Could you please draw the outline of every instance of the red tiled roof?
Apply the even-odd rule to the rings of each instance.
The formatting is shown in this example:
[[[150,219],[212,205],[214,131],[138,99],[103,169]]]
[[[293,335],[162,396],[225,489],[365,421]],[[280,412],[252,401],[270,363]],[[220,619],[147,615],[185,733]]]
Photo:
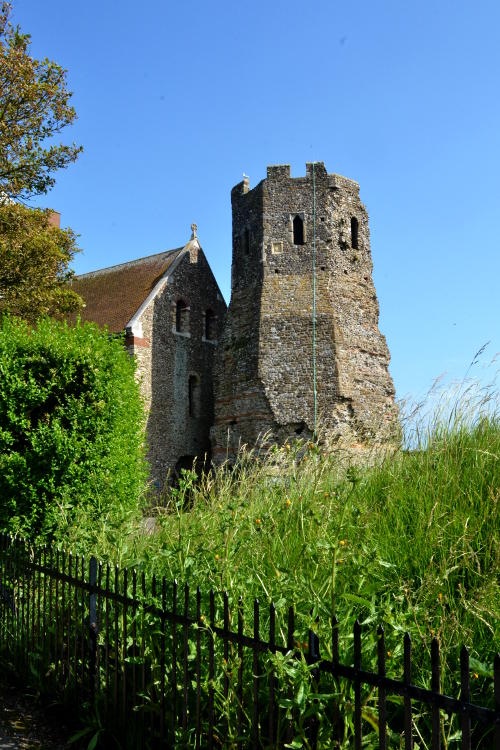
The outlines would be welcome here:
[[[184,248],[178,248],[136,260],[78,276],[72,281],[72,287],[84,300],[85,306],[79,313],[82,321],[92,321],[102,326],[106,325],[111,333],[121,332],[160,279]]]

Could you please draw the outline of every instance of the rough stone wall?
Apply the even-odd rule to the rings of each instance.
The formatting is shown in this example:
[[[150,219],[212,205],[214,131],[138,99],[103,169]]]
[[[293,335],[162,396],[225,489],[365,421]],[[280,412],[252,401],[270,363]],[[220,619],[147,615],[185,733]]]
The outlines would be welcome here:
[[[193,458],[203,461],[206,454],[210,455],[209,429],[214,419],[214,404],[212,375],[214,354],[224,321],[226,306],[211,270],[199,245],[195,241],[169,272],[167,283],[142,312],[139,322],[142,326],[143,338],[133,344],[147,416],[147,429],[148,457],[151,467],[151,478],[157,489],[161,488],[169,471],[189,466]],[[182,299],[189,307],[189,331],[180,333],[176,329],[176,303]],[[207,340],[205,336],[205,312],[211,309],[215,315],[215,338]],[[190,378],[194,378],[191,396],[191,412],[190,407]]]
[[[316,383],[319,432],[329,441],[338,441],[346,447],[362,447],[389,440],[398,430],[393,384],[388,371],[389,355],[386,343],[378,328],[378,304],[373,283],[367,211],[360,200],[358,183],[327,172],[322,163],[306,164],[306,177],[291,178],[289,165],[268,167],[267,178],[251,191],[246,180],[232,190],[233,228],[232,296],[215,366],[216,394],[215,423],[212,434],[214,460],[231,458],[239,442],[253,445],[260,434],[269,431],[271,440],[279,442],[296,435],[311,436],[315,426],[313,362],[313,256],[315,248],[316,312]],[[294,244],[294,217],[303,221],[303,244]],[[351,219],[358,223],[352,232]]]

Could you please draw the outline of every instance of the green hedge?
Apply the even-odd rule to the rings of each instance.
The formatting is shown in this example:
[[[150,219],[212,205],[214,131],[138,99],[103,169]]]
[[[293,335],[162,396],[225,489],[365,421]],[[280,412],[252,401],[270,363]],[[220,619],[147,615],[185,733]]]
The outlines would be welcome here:
[[[147,471],[143,446],[143,409],[134,375],[134,363],[124,349],[122,341],[91,324],[78,324],[74,327],[49,319],[41,320],[34,329],[18,319],[5,317],[0,323],[0,528],[24,535],[48,537],[76,523],[101,520],[112,511],[116,519],[139,508],[145,486]]]

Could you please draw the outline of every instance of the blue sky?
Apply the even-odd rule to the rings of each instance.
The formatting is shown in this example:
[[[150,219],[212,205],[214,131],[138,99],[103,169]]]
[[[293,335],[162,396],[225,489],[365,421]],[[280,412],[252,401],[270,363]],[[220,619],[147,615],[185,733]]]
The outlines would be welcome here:
[[[361,0],[357,2],[277,0],[242,2],[142,2],[15,0],[14,20],[33,37],[32,54],[51,57],[67,68],[79,120],[63,137],[83,144],[85,151],[77,163],[59,175],[55,189],[39,203],[60,210],[63,222],[79,234],[82,251],[74,266],[79,273],[185,244],[193,221],[198,223],[200,240],[227,301],[230,289],[231,237],[230,189],[247,173],[253,186],[265,176],[267,164],[291,163],[293,176],[304,175],[306,161],[322,160],[328,169],[357,180],[370,217],[374,278],[380,302],[380,325],[392,353],[391,370],[399,397],[420,397],[439,374],[462,379],[477,349],[490,340],[486,354],[470,373],[487,382],[496,368],[482,369],[500,348],[500,252],[496,222],[500,204],[500,5],[497,0],[420,0],[416,2]]]

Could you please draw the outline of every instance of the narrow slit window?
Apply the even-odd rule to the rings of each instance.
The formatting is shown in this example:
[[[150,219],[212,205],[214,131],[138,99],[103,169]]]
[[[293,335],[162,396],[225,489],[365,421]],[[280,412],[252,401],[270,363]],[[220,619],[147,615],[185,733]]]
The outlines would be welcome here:
[[[184,300],[178,300],[176,304],[176,315],[175,328],[177,332],[182,333],[189,333],[189,308],[187,304]]]
[[[205,339],[211,341],[215,340],[217,336],[216,325],[216,318],[215,314],[212,309],[207,309],[205,315]]]
[[[351,245],[353,249],[358,249],[358,232],[359,226],[357,218],[353,217],[351,219]]]
[[[293,220],[293,241],[295,245],[304,245],[304,226],[302,218],[300,216],[296,215]]]
[[[245,255],[249,255],[250,243],[250,233],[248,228],[246,228],[243,233],[243,251]]]
[[[199,378],[195,375],[190,375],[188,383],[188,406],[189,416],[194,418],[199,417],[200,403],[200,385]]]

